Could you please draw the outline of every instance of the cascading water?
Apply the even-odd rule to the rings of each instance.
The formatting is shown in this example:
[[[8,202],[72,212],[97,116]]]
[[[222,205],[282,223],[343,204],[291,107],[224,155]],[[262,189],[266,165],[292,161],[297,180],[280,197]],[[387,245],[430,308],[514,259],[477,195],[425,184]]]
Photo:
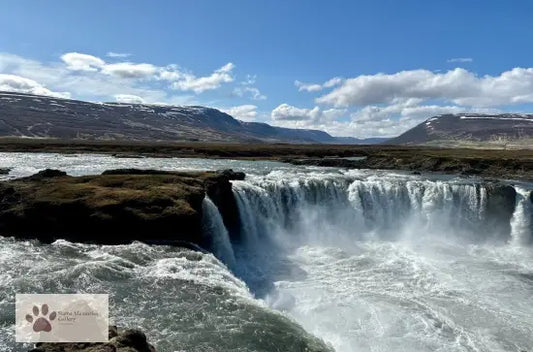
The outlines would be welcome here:
[[[168,246],[152,246],[139,243],[117,246],[78,244],[60,241],[50,244],[0,237],[0,351],[27,351],[30,346],[13,344],[14,294],[21,293],[109,292],[111,296],[111,316],[118,325],[142,328],[160,351],[328,351],[327,347],[317,336],[338,352],[369,351],[533,351],[533,272],[531,184],[510,185],[446,176],[421,176],[390,172],[305,167],[269,162],[165,158],[119,159],[110,156],[85,154],[74,157],[57,154],[0,153],[3,166],[13,168],[8,175],[0,175],[1,179],[27,176],[45,168],[59,168],[71,175],[97,174],[107,169],[128,168],[175,170],[215,170],[228,167],[246,172],[246,181],[234,181],[233,188],[241,223],[240,232],[228,234],[219,211],[208,197],[203,202],[203,228],[214,255]]]
[[[532,191],[519,187],[517,187],[517,200],[516,207],[511,220],[511,234],[512,244],[520,246],[530,243],[532,236],[532,226],[533,228],[532,219],[533,207]]]
[[[303,179],[290,181],[282,180],[277,181],[261,180],[253,183],[234,181],[234,190],[241,217],[245,241],[257,242],[259,236],[267,240],[287,241],[287,238],[279,238],[280,232],[285,236],[290,232],[291,242],[306,243],[313,241],[337,243],[346,240],[350,241],[367,238],[399,239],[405,236],[423,236],[438,233],[445,236],[478,236],[477,232],[486,219],[487,205],[487,190],[482,184],[452,183],[441,181],[401,180],[384,180],[372,177],[364,180],[334,179]],[[419,230],[415,235],[411,230],[414,226]],[[501,214],[503,222],[507,214]],[[497,234],[504,237],[510,234]]]
[[[458,179],[425,180],[414,176],[385,175],[356,178],[345,175],[277,175],[273,173],[233,182],[233,187],[242,223],[240,243],[235,245],[236,266],[234,270],[258,296],[263,297],[270,306],[293,317],[308,330],[334,346],[337,351],[380,350],[437,351],[505,351],[532,348],[533,316],[531,292],[533,285],[532,251],[526,246],[516,250],[506,243],[525,245],[531,236],[531,206],[529,191],[518,187]],[[502,279],[514,288],[512,293],[501,286]]]
[[[223,220],[218,209],[209,197],[206,194],[202,204],[202,224],[204,236],[207,237],[211,245],[211,250],[213,254],[231,268],[235,266],[235,258],[228,233],[224,225]]]

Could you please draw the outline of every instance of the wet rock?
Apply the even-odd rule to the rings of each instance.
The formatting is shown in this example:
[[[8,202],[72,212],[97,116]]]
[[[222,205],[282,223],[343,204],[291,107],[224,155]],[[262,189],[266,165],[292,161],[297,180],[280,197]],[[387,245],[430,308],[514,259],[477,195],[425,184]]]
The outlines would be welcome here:
[[[244,180],[245,178],[245,173],[243,172],[236,172],[231,169],[227,169],[223,170],[219,170],[217,171],[217,175],[225,177],[229,180]]]
[[[11,170],[11,168],[0,167],[0,175],[5,175],[9,174],[9,173]]]
[[[28,352],[157,352],[154,346],[148,343],[146,336],[142,331],[130,329],[120,331],[115,327],[110,327],[109,332],[110,342],[102,343],[37,343],[34,349],[32,349]]]
[[[236,200],[232,190],[232,185],[230,181],[235,180],[243,180],[246,175],[242,172],[235,172],[229,168],[228,170],[218,171],[214,177],[207,178],[204,183],[206,192],[210,198],[217,207],[223,219],[223,221],[232,239],[240,240],[240,217]]]
[[[111,343],[116,346],[119,351],[121,351],[125,348],[129,348],[134,351],[143,352],[153,352],[153,347],[147,343],[147,339],[145,335],[142,331],[138,330],[133,330],[129,329],[131,330],[126,330],[111,340]]]
[[[62,177],[67,175],[67,173],[63,171],[54,169],[45,169],[31,176],[27,177],[27,179],[32,180],[37,180],[51,178],[58,177]]]
[[[516,203],[516,191],[512,186],[500,183],[491,183],[486,185],[487,195],[487,202],[485,218],[485,233],[499,236],[498,240],[508,241],[511,233],[510,221],[514,211]]]

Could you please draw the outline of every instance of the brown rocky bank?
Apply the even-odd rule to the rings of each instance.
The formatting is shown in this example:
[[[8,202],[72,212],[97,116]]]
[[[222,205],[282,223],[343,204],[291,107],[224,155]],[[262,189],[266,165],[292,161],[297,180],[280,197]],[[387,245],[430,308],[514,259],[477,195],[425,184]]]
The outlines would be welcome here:
[[[155,347],[148,343],[147,338],[144,333],[138,330],[130,329],[122,330],[115,327],[109,327],[109,342],[103,343],[37,343],[33,349],[28,352],[157,352]]]
[[[244,179],[244,174],[226,170],[222,172],[205,172],[189,173],[131,169],[106,171],[102,175],[73,177],[59,170],[45,170],[26,178],[0,182],[0,235],[24,238],[36,238],[47,243],[59,238],[72,241],[111,244],[129,243],[136,240],[152,243],[164,242],[185,245],[189,243],[202,245],[201,227],[202,209],[202,202],[207,192],[219,208],[225,207],[235,209],[230,179]],[[226,218],[231,219],[230,213]]]

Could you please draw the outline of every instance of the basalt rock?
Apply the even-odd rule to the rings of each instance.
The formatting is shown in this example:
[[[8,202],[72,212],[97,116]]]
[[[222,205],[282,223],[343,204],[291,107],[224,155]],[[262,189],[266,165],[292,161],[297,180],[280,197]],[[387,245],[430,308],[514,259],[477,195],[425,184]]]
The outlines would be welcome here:
[[[486,186],[487,194],[487,201],[485,217],[485,226],[487,233],[509,234],[509,237],[511,232],[510,221],[515,208],[516,198],[516,191],[512,186],[499,183],[491,183]],[[504,238],[505,242],[510,238]]]
[[[109,342],[103,343],[37,343],[34,349],[33,349],[28,352],[157,352],[154,346],[148,343],[146,336],[142,331],[130,329],[120,330],[115,327],[109,327]]]
[[[32,180],[37,180],[51,178],[58,177],[62,177],[67,175],[67,173],[63,171],[59,170],[51,169],[45,169],[33,175],[28,177],[27,179]]]
[[[224,170],[219,170],[217,171],[217,175],[222,176],[228,179],[229,180],[244,180],[245,178],[245,173],[243,172],[236,172],[231,169],[226,169]]]
[[[200,172],[195,173],[173,172],[150,170],[110,170],[101,175],[72,177],[59,170],[45,170],[35,175],[20,179],[0,182],[0,235],[27,238],[35,238],[47,242],[60,238],[72,241],[111,244],[127,243],[136,240],[152,243],[178,244],[183,243],[201,244],[201,232],[202,202],[206,192],[216,200],[219,207],[233,206],[238,214],[231,189],[230,173]],[[225,213],[232,214],[232,210],[226,210]]]
[[[234,239],[240,239],[240,218],[238,210],[238,206],[232,190],[232,185],[230,181],[237,180],[244,180],[245,176],[244,172],[235,172],[231,169],[225,170],[217,171],[217,177],[207,178],[204,184],[208,195],[220,211],[222,217],[225,225],[230,235]]]

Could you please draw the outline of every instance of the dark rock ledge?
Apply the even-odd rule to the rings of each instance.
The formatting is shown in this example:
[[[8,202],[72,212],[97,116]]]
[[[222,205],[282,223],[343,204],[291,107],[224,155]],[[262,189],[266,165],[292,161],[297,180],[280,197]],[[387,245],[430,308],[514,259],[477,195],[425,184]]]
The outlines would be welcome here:
[[[110,327],[109,332],[109,342],[105,343],[37,343],[33,349],[28,352],[157,352],[154,346],[148,343],[147,339],[144,333],[138,330],[127,329],[125,330],[120,330],[115,327]]]
[[[73,177],[59,170],[44,170],[29,177],[0,182],[0,235],[22,238],[35,238],[45,242],[50,242],[60,238],[71,241],[110,244],[128,243],[137,240],[149,243],[166,243],[203,245],[201,233],[202,202],[207,192],[220,209],[226,208],[227,218],[231,225],[238,221],[236,209],[228,209],[235,206],[230,180],[244,178],[245,174],[228,170],[217,172],[199,172],[191,173],[128,169],[106,171],[102,175]]]

